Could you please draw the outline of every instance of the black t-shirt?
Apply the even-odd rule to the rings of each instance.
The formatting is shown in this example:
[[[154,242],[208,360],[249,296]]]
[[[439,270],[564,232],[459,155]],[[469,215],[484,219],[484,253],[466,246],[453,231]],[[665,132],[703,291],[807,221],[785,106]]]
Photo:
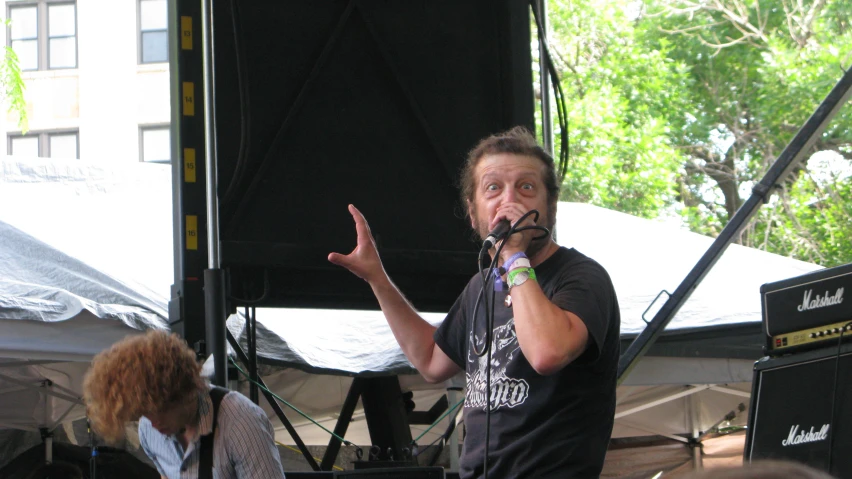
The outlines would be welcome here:
[[[534,270],[543,292],[557,306],[578,316],[589,330],[588,346],[583,354],[561,370],[549,376],[539,375],[526,360],[516,337],[512,308],[504,305],[506,290],[496,292],[491,367],[491,403],[489,463],[489,476],[495,478],[592,478],[600,475],[614,420],[617,367],[619,353],[620,315],[616,296],[609,276],[599,264],[574,249],[561,248]],[[485,447],[486,357],[477,357],[472,346],[476,341],[476,350],[483,349],[485,328],[484,303],[478,308],[474,331],[473,310],[483,282],[478,274],[469,283],[434,336],[436,342],[449,357],[466,371],[466,395],[464,407],[465,437],[459,474],[464,479],[482,476]]]

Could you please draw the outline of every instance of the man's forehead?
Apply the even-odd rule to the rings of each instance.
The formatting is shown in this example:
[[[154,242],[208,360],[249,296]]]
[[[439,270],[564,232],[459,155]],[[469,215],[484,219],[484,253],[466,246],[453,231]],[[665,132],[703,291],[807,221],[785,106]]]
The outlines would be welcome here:
[[[497,153],[499,154],[483,155],[477,164],[474,170],[475,178],[484,178],[490,176],[495,176],[507,171],[513,171],[518,172],[520,176],[536,176],[543,175],[546,167],[543,161],[533,156],[524,155],[509,153]]]

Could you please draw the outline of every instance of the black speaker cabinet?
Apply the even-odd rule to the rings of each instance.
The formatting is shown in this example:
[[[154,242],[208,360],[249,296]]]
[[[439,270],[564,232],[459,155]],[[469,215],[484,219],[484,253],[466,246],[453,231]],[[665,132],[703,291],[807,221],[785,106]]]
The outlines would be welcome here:
[[[797,461],[828,472],[840,478],[852,477],[852,415],[852,381],[848,380],[852,372],[852,344],[842,345],[838,362],[838,348],[830,347],[777,358],[765,358],[756,363],[744,460],[769,459],[783,459]]]
[[[348,253],[355,245],[355,228],[346,206],[353,203],[367,216],[389,274],[414,305],[424,310],[446,311],[477,269],[477,248],[459,202],[456,178],[467,152],[483,137],[519,125],[534,129],[529,2],[516,0],[441,0],[427,1],[347,0],[234,0],[214,3],[215,64],[214,68],[222,264],[230,272],[229,297],[261,300],[254,305],[274,307],[374,308],[378,306],[365,282],[326,261],[329,251]]]

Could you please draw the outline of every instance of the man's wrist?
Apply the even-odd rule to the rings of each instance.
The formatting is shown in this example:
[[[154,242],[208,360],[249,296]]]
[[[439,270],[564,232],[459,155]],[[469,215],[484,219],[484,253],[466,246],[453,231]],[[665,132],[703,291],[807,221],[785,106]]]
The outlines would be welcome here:
[[[504,265],[509,261],[516,255],[520,254],[521,255],[525,255],[525,251],[522,249],[514,249],[504,248],[500,253],[500,259]]]
[[[375,294],[386,291],[396,289],[396,288],[390,278],[386,273],[387,272],[382,271],[382,273],[377,275],[373,278],[366,280]]]
[[[534,269],[530,267],[521,267],[519,268],[515,268],[508,273],[507,278],[507,282],[509,287],[509,291],[511,291],[513,287],[522,285],[528,280],[536,281],[537,279]]]

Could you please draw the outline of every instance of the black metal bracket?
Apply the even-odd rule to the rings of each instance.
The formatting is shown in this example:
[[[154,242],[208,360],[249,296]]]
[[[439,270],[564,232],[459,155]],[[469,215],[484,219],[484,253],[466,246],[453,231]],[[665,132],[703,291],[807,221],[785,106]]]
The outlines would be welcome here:
[[[412,437],[398,376],[388,376],[386,377],[362,378],[363,388],[361,395],[366,420],[372,444],[378,448],[377,460],[384,461],[405,457],[405,449],[409,448],[412,441]]]
[[[427,411],[410,411],[408,414],[408,420],[409,424],[430,425],[434,423],[449,407],[447,395],[445,394]]]
[[[363,388],[363,380],[359,378],[354,378],[341,409],[334,431],[337,436],[344,437],[352,418]],[[320,466],[323,471],[331,471],[336,460],[342,443],[333,436],[329,441],[328,445]]]
[[[648,312],[662,295],[665,294],[670,297],[671,297],[671,293],[670,293],[666,290],[661,290],[654,299],[643,312],[641,316],[641,318],[647,325],[649,322],[645,317]]]
[[[272,394],[268,390],[262,378],[258,378],[258,382],[264,395],[272,408],[284,426],[311,467],[315,471],[319,471],[320,468],[293,426],[287,418],[280,406]],[[226,330],[227,339],[241,363],[248,365],[249,359],[231,332]]]

